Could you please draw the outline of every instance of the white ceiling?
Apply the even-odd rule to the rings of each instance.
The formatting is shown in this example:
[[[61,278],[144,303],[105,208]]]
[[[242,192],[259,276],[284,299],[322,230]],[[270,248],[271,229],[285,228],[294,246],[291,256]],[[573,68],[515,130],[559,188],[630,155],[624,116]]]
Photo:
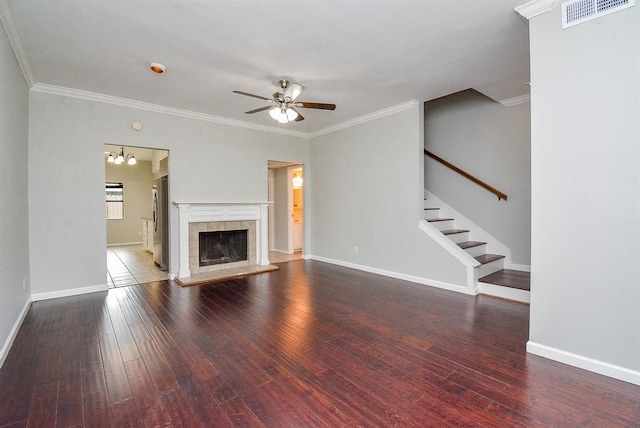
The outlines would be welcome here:
[[[512,10],[526,0],[189,0],[8,0],[29,67],[35,82],[114,96],[226,118],[309,133],[414,99],[425,101],[472,87],[497,101],[525,95],[529,90],[529,52],[527,23]],[[242,112],[267,105],[261,100],[233,94],[234,89],[270,97],[277,89],[277,81],[284,77],[307,86],[298,100],[338,104],[335,111],[300,109],[306,120],[282,125],[272,120],[266,111],[248,116]],[[149,71],[149,62],[162,62],[168,70],[162,75]]]

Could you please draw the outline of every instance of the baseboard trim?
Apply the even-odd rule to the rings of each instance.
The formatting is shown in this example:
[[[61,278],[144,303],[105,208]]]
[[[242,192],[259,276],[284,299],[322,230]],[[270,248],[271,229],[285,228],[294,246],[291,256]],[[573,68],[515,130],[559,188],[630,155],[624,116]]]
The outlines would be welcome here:
[[[274,249],[268,251],[284,254],[285,254],[289,255],[294,253],[289,253],[288,251],[277,249],[274,248]]]
[[[528,341],[526,346],[527,352],[556,361],[596,373],[616,379],[631,383],[636,385],[640,385],[640,372],[629,369],[598,360],[561,350],[534,342]]]
[[[372,267],[324,257],[313,255],[308,255],[308,259],[314,260],[372,273],[384,276],[407,281],[437,288],[469,295],[474,295],[467,287],[426,278],[390,271]]]
[[[516,264],[512,263],[510,268],[514,270],[518,270],[527,272],[531,272],[531,267],[530,265]]]
[[[138,245],[142,245],[144,243],[141,241],[137,241],[139,242],[129,242],[121,243],[107,244],[107,248],[111,247],[126,246]]]
[[[14,324],[7,339],[5,341],[0,352],[0,367],[1,369],[8,355],[12,345],[23,322],[27,314],[29,309],[32,302],[30,297],[25,304],[18,318]]]
[[[84,294],[105,291],[109,290],[107,283],[98,285],[80,288],[69,289],[50,292],[32,294],[31,299],[33,302],[38,301],[71,296]]]

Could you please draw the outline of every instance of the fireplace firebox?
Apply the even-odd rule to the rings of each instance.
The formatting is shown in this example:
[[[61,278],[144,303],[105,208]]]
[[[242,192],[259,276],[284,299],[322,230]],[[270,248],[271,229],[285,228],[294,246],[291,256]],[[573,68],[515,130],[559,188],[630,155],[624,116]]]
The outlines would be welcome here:
[[[248,260],[247,243],[248,230],[245,229],[241,230],[215,231],[199,232],[199,266],[207,266],[238,262]]]

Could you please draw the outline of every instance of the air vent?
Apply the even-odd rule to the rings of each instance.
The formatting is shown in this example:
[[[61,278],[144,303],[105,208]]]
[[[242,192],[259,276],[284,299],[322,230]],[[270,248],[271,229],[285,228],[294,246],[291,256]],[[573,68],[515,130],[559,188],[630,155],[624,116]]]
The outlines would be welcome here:
[[[562,4],[562,28],[564,29],[605,15],[614,12],[633,6],[636,0],[572,0]]]

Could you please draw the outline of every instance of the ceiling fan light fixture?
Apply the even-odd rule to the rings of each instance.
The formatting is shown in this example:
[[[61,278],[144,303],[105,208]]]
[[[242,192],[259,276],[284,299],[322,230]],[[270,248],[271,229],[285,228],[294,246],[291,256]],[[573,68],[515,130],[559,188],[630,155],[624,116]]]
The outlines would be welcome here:
[[[302,92],[305,88],[304,86],[297,83],[289,83],[288,87],[287,87],[285,92],[285,96],[289,97],[292,101],[296,99]]]
[[[298,113],[293,109],[291,108],[287,108],[286,111],[286,116],[288,120],[289,121],[293,121],[298,117]]]
[[[280,109],[279,107],[275,107],[269,110],[269,112],[270,116],[275,120],[279,120],[281,114]]]
[[[288,108],[284,107],[275,107],[269,110],[269,113],[272,118],[280,123],[284,124],[294,120],[299,115],[296,111],[290,108]]]
[[[233,93],[263,100],[271,104],[245,112],[245,114],[252,114],[260,112],[268,111],[271,118],[283,124],[294,121],[298,122],[306,119],[296,110],[299,108],[329,110],[335,110],[336,104],[312,102],[298,101],[297,98],[305,88],[305,86],[282,79],[279,83],[282,91],[275,92],[271,98],[261,96],[246,92],[236,90],[232,91]]]

